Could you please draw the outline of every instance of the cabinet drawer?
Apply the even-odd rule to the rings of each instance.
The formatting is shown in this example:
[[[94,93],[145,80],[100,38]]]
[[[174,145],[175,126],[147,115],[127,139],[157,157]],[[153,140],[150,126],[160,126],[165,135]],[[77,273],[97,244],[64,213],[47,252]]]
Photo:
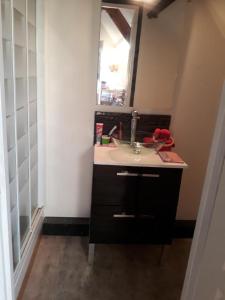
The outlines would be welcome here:
[[[158,244],[171,243],[171,232],[169,232],[167,227],[163,226],[163,224],[156,221],[158,220],[151,220],[135,218],[107,218],[101,217],[103,218],[93,218],[91,222],[90,229],[90,243],[134,243],[132,244],[149,243]]]
[[[93,243],[154,243],[158,244],[163,243],[170,243],[171,229],[171,222],[167,220],[163,220],[151,214],[135,215],[135,213],[131,211],[129,212],[123,212],[120,207],[116,206],[101,206],[93,208],[90,226],[90,242]]]
[[[91,216],[92,217],[112,217],[115,215],[121,215],[125,214],[130,215],[135,215],[135,207],[127,206],[129,207],[117,206],[111,206],[105,205],[107,206],[99,205],[95,205],[92,207]]]
[[[92,218],[90,226],[90,242],[93,243],[126,243],[133,242],[134,238],[135,235],[136,237],[136,224],[135,219],[131,218],[115,218],[108,216],[110,217],[97,217],[99,218],[94,217]]]
[[[91,215],[91,219],[93,217],[99,218],[97,217],[101,217],[112,218],[110,217],[117,218],[138,218],[144,220],[153,220],[158,219],[167,222],[170,220],[169,215],[166,218],[160,214],[158,214],[152,209],[151,211],[150,209],[143,211],[137,210],[137,208],[136,207],[126,206],[128,207],[120,206],[106,206],[96,205],[92,207]]]
[[[120,205],[123,203],[137,202],[138,198],[143,200],[143,204],[148,206],[150,202],[159,208],[163,204],[169,207],[173,201],[173,199],[177,200],[178,197],[182,170],[177,169],[149,168],[137,167],[119,166],[104,166],[94,165],[93,176],[92,201],[93,204],[109,205]]]

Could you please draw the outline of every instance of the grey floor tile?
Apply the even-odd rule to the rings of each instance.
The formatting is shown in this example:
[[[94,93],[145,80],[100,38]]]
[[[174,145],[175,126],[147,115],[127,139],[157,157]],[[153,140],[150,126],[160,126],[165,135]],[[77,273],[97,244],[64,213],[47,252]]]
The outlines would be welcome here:
[[[191,244],[191,240],[175,240],[171,246],[166,246],[161,266],[158,264],[161,248],[160,246],[128,245],[97,245],[96,249],[94,266],[90,267],[87,262],[87,248],[88,250],[87,238],[81,237],[42,236],[40,244],[24,292],[22,299],[27,300],[126,300],[179,300],[185,273],[190,248]]]

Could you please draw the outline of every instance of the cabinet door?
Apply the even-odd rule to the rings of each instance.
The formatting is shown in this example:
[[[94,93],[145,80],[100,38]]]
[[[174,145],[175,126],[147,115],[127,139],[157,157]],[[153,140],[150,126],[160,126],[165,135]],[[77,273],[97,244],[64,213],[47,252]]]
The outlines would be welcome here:
[[[137,205],[138,209],[137,213],[141,215],[144,214],[155,215],[163,217],[169,216],[170,218],[174,217],[174,213],[176,212],[176,208],[179,194],[180,184],[181,180],[182,170],[178,169],[173,169],[147,168],[143,168],[140,173],[140,175],[138,178],[138,182]],[[170,213],[173,212],[173,215]]]
[[[135,201],[137,193],[137,185],[138,173],[135,168],[128,167],[106,166],[99,166],[94,166],[93,177],[92,203],[92,205],[115,205],[120,206],[124,213],[135,213]]]
[[[155,241],[170,242],[172,235],[173,226],[176,214],[182,170],[178,169],[143,168],[138,180],[137,207],[137,215],[139,231],[140,236],[145,240],[152,239],[149,235],[150,231],[152,235],[152,224],[154,224]]]

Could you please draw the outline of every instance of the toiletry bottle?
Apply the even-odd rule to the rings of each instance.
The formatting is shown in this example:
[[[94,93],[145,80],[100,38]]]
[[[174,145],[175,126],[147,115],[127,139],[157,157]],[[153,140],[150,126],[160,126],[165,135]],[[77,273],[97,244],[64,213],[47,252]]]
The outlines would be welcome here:
[[[104,124],[102,123],[96,123],[96,144],[99,145],[101,144],[101,140],[103,132],[103,128]]]

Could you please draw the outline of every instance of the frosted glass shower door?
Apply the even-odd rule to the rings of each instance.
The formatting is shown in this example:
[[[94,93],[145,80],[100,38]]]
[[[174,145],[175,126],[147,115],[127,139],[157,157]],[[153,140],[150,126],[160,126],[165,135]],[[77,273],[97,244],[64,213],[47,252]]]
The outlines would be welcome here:
[[[1,18],[3,67],[1,71],[4,76],[3,80],[1,81],[4,86],[5,96],[5,116],[7,132],[8,161],[11,219],[14,269],[17,266],[30,233],[33,220],[36,214],[38,207],[38,149],[37,126],[37,57],[36,34],[36,0],[1,0]]]
[[[14,94],[14,82],[13,59],[13,47],[12,24],[12,18],[11,1],[1,0],[2,40],[3,72],[4,76],[3,83],[4,81],[5,99],[5,110],[7,137],[8,159],[9,180],[10,202],[11,225],[12,229],[13,263],[15,269],[19,261],[20,249],[19,217],[18,196],[17,162],[16,127],[16,114]]]

